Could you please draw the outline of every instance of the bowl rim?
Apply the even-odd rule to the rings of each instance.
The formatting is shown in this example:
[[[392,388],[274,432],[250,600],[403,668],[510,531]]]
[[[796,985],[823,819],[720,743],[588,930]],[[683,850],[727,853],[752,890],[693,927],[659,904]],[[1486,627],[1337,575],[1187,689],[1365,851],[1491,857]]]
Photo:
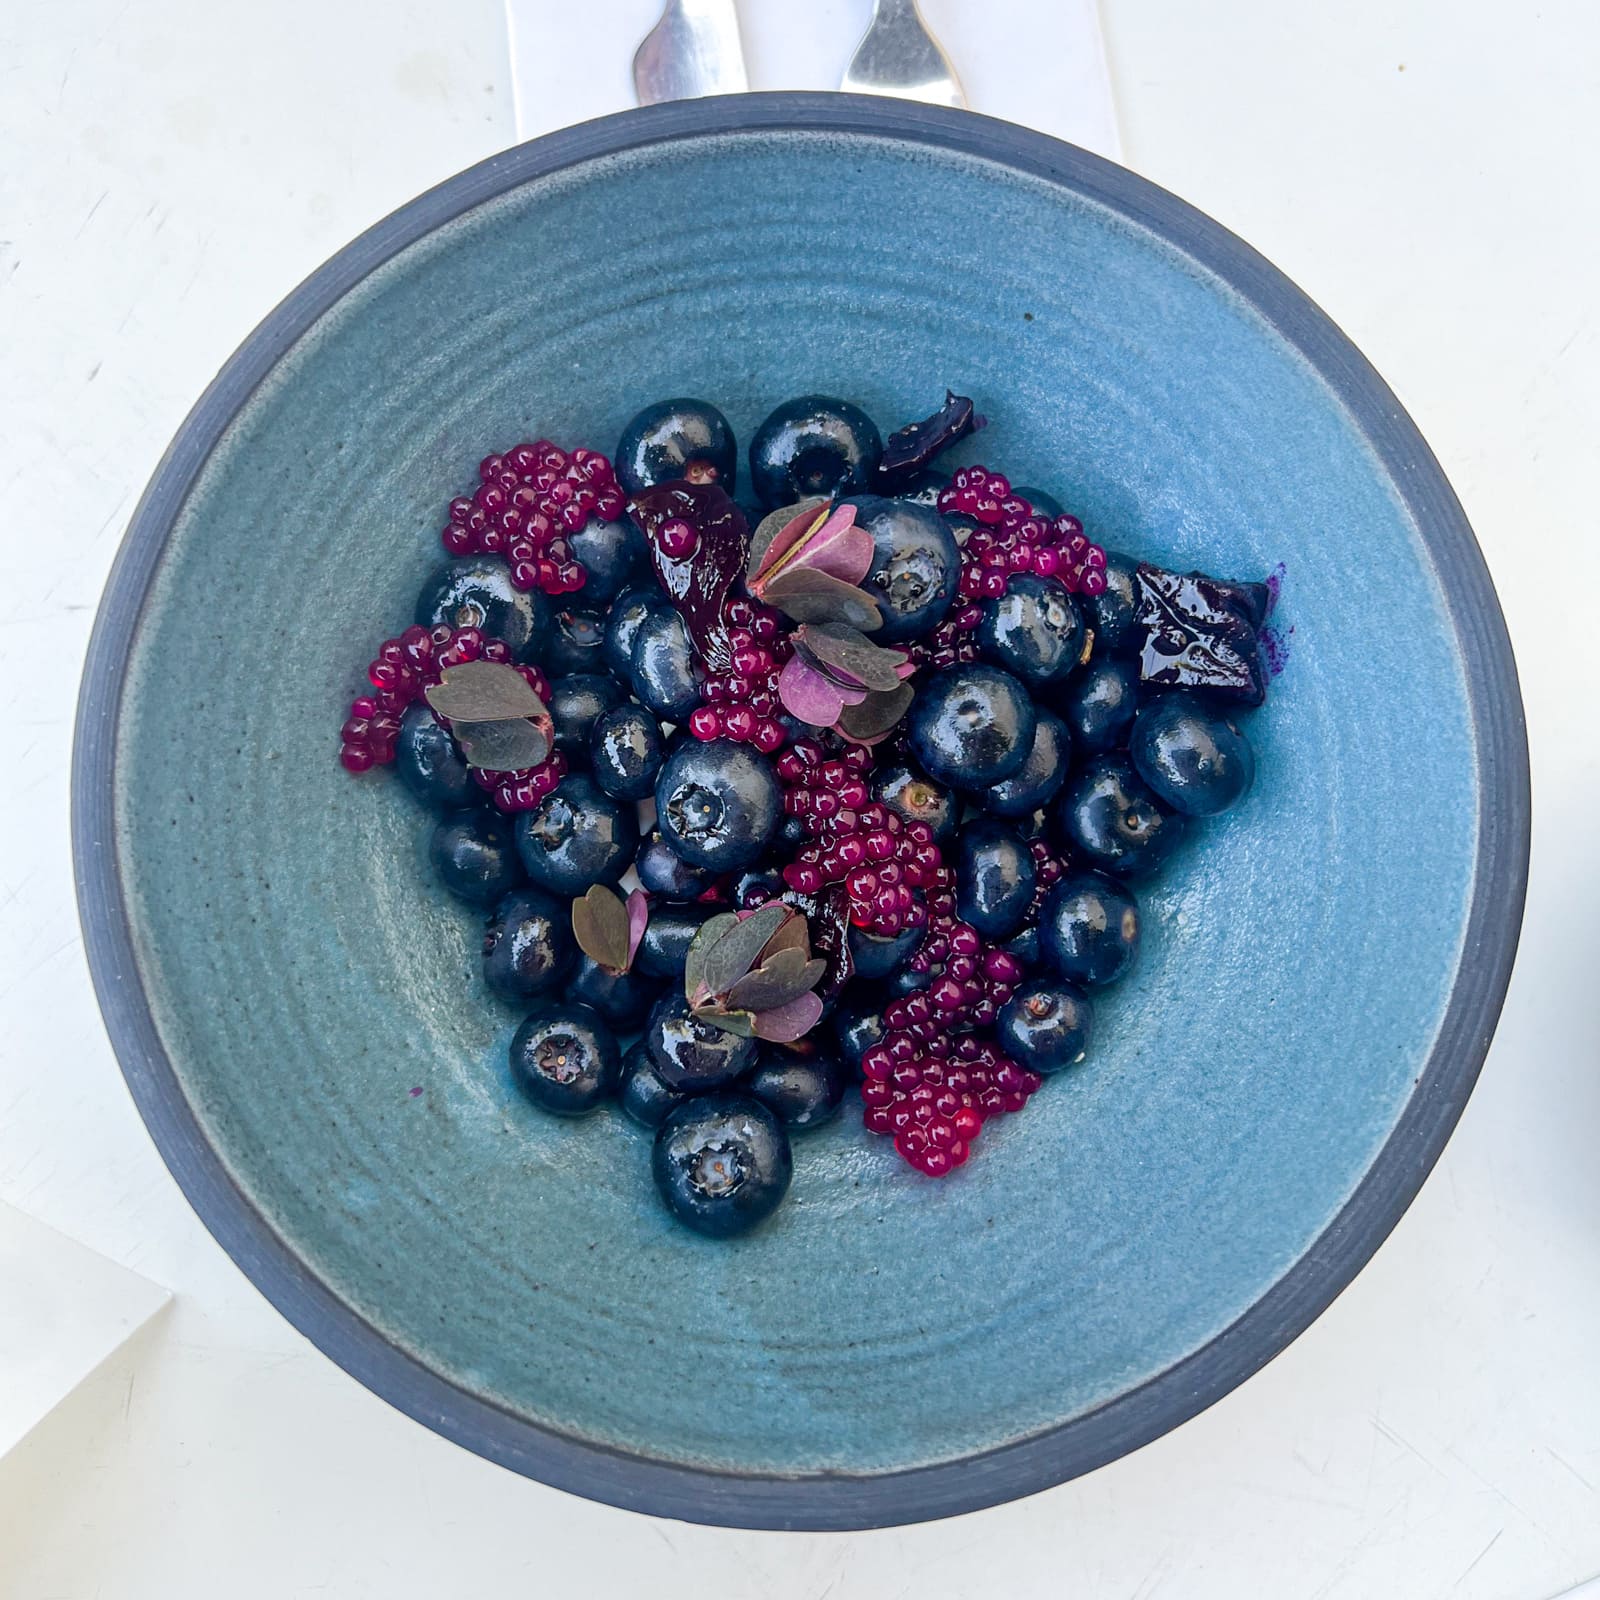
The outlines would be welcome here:
[[[96,995],[126,1082],[159,1152],[204,1225],[269,1301],[335,1363],[398,1409],[473,1452],[549,1485],[624,1509],[716,1525],[759,1529],[848,1530],[898,1525],[977,1510],[1064,1483],[1147,1443],[1207,1408],[1271,1360],[1327,1308],[1395,1226],[1444,1147],[1478,1076],[1504,999],[1520,931],[1528,865],[1531,796],[1524,716],[1514,657],[1497,596],[1470,526],[1441,468],[1394,394],[1335,324],[1273,265],[1208,216],[1125,168],[1042,134],[971,113],[865,96],[787,91],[677,102],[632,110],[552,133],[493,156],[441,183],[371,227],[305,280],[249,335],[199,399],[168,447],[131,518],[96,617],[79,694],[71,776],[71,835],[80,919]],[[398,252],[471,209],[527,182],[608,155],[701,136],[798,132],[874,137],[995,162],[1103,205],[1162,237],[1228,284],[1300,352],[1347,408],[1422,534],[1460,645],[1476,746],[1480,817],[1474,887],[1454,986],[1429,1058],[1395,1126],[1346,1203],[1283,1278],[1205,1345],[1130,1391],[1054,1428],[959,1459],[881,1474],[732,1474],[640,1456],[550,1429],[464,1390],[394,1345],[315,1277],[233,1181],[191,1109],[157,1033],[139,972],[122,884],[114,809],[116,746],[126,666],[167,537],[213,448],[271,369],[320,316]]]

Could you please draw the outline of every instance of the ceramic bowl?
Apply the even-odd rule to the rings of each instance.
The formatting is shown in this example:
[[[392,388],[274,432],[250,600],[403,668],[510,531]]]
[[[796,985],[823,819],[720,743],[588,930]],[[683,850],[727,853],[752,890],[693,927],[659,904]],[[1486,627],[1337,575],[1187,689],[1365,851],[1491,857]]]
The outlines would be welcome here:
[[[513,1469],[618,1506],[727,1525],[842,1529],[933,1518],[1036,1491],[1140,1446],[1212,1402],[1273,1356],[1332,1300],[1396,1221],[1440,1150],[1478,1072],[1506,985],[1519,923],[1529,818],[1525,744],[1512,656],[1480,552],[1439,468],[1392,394],[1326,317],[1251,249],[1175,198],[1095,157],[996,121],[885,101],[785,93],[655,107],[566,131],[500,155],[429,192],[355,241],[269,315],[197,404],[137,509],[96,626],[83,690],[74,776],[75,844],[89,957],[112,1038],[140,1111],[202,1220],[283,1314],[360,1381],[435,1430]],[[554,1122],[518,1100],[503,1061],[514,1018],[478,982],[478,919],[437,892],[420,860],[428,823],[395,782],[341,772],[334,735],[376,642],[408,623],[450,497],[472,486],[480,455],[535,433],[607,450],[640,403],[679,392],[714,398],[745,439],[768,407],[798,391],[844,393],[889,427],[932,410],[948,385],[976,396],[991,426],[964,449],[1064,499],[1103,542],[1164,562],[1257,578],[1282,563],[1290,659],[1254,729],[1261,780],[1242,809],[1194,833],[1149,893],[1142,965],[1101,1007],[1093,1060],[984,1133],[972,1162],[946,1183],[916,1176],[852,1115],[798,1142],[792,1199],[769,1225],[733,1245],[703,1241],[668,1221],[649,1185],[647,1137],[614,1114]]]

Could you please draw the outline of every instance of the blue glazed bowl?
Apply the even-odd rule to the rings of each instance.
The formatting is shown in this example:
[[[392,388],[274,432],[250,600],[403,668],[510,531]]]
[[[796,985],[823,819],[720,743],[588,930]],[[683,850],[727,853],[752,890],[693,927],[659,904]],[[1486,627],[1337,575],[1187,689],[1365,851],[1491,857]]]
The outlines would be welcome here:
[[[1206,1406],[1273,1356],[1331,1301],[1396,1221],[1446,1140],[1480,1066],[1509,975],[1521,910],[1529,818],[1526,749],[1513,661],[1493,591],[1456,499],[1395,398],[1326,318],[1257,254],[1178,200],[1094,157],[1002,123],[896,103],[787,93],[657,107],[567,131],[494,158],[426,195],[342,251],[265,321],[196,406],[136,512],[95,630],[80,706],[73,817],[83,919],[98,994],[133,1094],[172,1170],[209,1228],[283,1313],[359,1380],[434,1429],[514,1469],[610,1503],[693,1520],[766,1527],[860,1528],[953,1514],[1040,1489],[1137,1447]],[[425,820],[393,781],[351,781],[333,761],[333,735],[374,644],[407,622],[449,498],[472,484],[480,454],[536,432],[607,449],[639,403],[676,392],[714,397],[745,437],[769,406],[798,391],[846,393],[887,426],[928,411],[947,385],[976,395],[991,420],[980,453],[1073,506],[1102,541],[1161,561],[1256,577],[1283,562],[1293,658],[1254,727],[1261,781],[1243,808],[1195,833],[1148,896],[1148,946],[1139,970],[1102,1008],[1092,1061],[984,1135],[973,1162],[943,1184],[918,1178],[851,1117],[797,1143],[793,1197],[769,1226],[729,1246],[671,1225],[650,1191],[647,1138],[613,1114],[559,1123],[518,1100],[503,1061],[515,1016],[484,997],[474,916],[440,896],[420,863]]]

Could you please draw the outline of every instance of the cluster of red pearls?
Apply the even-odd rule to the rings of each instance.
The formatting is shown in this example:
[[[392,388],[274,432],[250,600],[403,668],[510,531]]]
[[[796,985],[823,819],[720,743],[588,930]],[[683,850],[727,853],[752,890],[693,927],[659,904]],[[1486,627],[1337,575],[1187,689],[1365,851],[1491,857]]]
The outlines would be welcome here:
[[[864,1123],[870,1131],[892,1135],[898,1155],[929,1176],[944,1176],[965,1162],[985,1119],[1021,1109],[1043,1080],[1019,1066],[979,1032],[991,1026],[1023,976],[1022,964],[1004,950],[985,950],[976,929],[956,917],[947,868],[928,898],[931,916],[928,931],[910,963],[913,971],[930,976],[929,987],[891,1002],[884,1011],[885,1036],[862,1056]]]
[[[937,881],[942,856],[926,823],[905,821],[888,807],[872,801],[866,779],[873,760],[870,750],[855,745],[830,758],[816,740],[799,740],[779,758],[775,769],[784,789],[785,813],[800,820],[809,840],[783,870],[784,881],[797,892],[814,895],[830,884],[843,883],[849,898],[850,923],[874,935],[891,938],[927,922],[927,904],[919,893]]]
[[[555,594],[575,592],[585,583],[585,570],[573,555],[567,536],[582,529],[592,517],[610,523],[622,518],[626,501],[610,461],[603,454],[579,447],[568,454],[544,439],[489,456],[480,463],[480,486],[471,497],[452,500],[441,542],[454,555],[488,553],[504,556],[516,588]]]
[[[915,649],[919,664],[940,668],[974,660],[978,650],[969,635],[982,618],[982,601],[1002,597],[1013,573],[1055,578],[1070,592],[1093,596],[1105,591],[1105,552],[1088,539],[1079,520],[1067,513],[1052,519],[1036,512],[1028,500],[1013,493],[1008,478],[978,465],[959,469],[938,499],[941,512],[975,521],[962,543],[962,568],[956,605],[938,629]]]
[[[778,677],[790,651],[776,611],[742,597],[729,602],[726,611],[731,651],[730,671],[707,676],[701,692],[704,703],[689,715],[688,726],[693,737],[705,741],[723,738],[751,745],[763,754],[773,754],[783,746],[788,736],[780,718],[783,710],[778,693]],[[657,533],[660,539],[676,524],[668,523]]]

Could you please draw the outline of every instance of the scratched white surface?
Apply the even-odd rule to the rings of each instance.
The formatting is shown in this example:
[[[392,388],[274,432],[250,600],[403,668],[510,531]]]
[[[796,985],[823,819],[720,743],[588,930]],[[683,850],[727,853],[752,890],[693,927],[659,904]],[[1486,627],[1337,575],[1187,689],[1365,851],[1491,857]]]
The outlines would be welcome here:
[[[379,213],[512,138],[501,0],[14,0],[0,11],[0,707],[7,731],[0,817],[0,1197],[177,1293],[177,1301],[0,1463],[0,1595],[6,1600],[305,1595],[630,1594],[647,1585],[799,1600],[969,1596],[1541,1600],[1600,1571],[1600,1160],[1600,1020],[1592,977],[1600,950],[1600,842],[1588,597],[1600,590],[1592,482],[1600,419],[1600,228],[1588,162],[1600,139],[1600,13],[1582,0],[1518,7],[1458,0],[1368,0],[1314,9],[1265,0],[1103,0],[1126,160],[1235,227],[1300,281],[1367,350],[1423,426],[1476,522],[1518,641],[1532,729],[1538,811],[1529,917],[1513,993],[1484,1079],[1444,1160],[1395,1236],[1329,1314],[1276,1363],[1204,1416],[1130,1459],[1031,1501],[931,1527],[851,1537],[728,1534],[613,1513],[519,1480],[431,1436],[346,1379],[272,1313],[197,1224],[155,1155],[122,1088],[91,1001],[71,902],[66,825],[67,757],[75,680],[97,595],[133,499],[190,402],[241,336],[302,275]],[[548,0],[546,45],[560,60],[562,6]],[[757,0],[744,14],[753,41],[780,0]]]

